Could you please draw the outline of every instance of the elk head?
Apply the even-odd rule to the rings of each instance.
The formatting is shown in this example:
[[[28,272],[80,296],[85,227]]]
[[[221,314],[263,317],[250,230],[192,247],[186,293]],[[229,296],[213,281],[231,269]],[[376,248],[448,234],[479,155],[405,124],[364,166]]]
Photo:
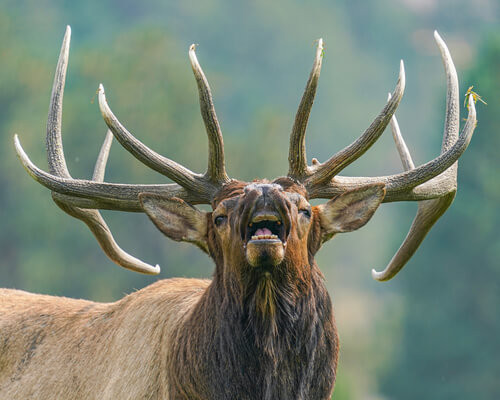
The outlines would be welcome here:
[[[312,69],[295,120],[290,139],[288,175],[271,181],[256,181],[248,183],[230,179],[225,170],[223,139],[214,108],[210,88],[196,57],[194,44],[189,48],[189,57],[198,87],[201,111],[209,141],[208,168],[204,174],[195,173],[149,148],[133,136],[118,120],[108,106],[103,87],[99,86],[99,103],[102,115],[109,128],[95,168],[93,180],[72,179],[66,166],[61,139],[62,102],[69,51],[70,31],[68,26],[57,66],[50,104],[47,128],[47,141],[49,172],[42,171],[31,162],[15,136],[16,151],[28,173],[37,181],[51,190],[54,201],[66,212],[87,224],[108,256],[120,266],[140,272],[152,274],[159,273],[159,267],[149,265],[129,255],[118,247],[98,210],[107,209],[146,213],[163,233],[175,240],[192,242],[209,254],[224,271],[247,276],[266,276],[294,274],[298,280],[305,279],[303,266],[313,264],[312,258],[322,243],[337,233],[355,230],[364,225],[382,202],[405,201],[419,201],[419,208],[409,234],[385,270],[372,273],[376,280],[389,280],[400,270],[413,254],[432,226],[451,204],[456,191],[457,160],[468,146],[476,124],[474,101],[470,95],[468,101],[468,118],[459,137],[459,93],[457,75],[447,47],[436,31],[435,36],[444,64],[448,89],[442,151],[438,157],[418,167],[414,166],[400,133],[394,114],[403,94],[405,83],[404,67],[401,61],[398,83],[384,107],[369,127],[357,140],[322,163],[312,158],[312,165],[306,164],[305,133],[319,78],[323,55],[323,42],[319,39]],[[364,154],[381,135],[390,122],[405,171],[394,175],[373,177],[347,177],[338,175],[348,165]],[[117,184],[102,182],[112,135],[134,156],[149,167],[173,180],[173,184],[147,185]],[[212,204],[213,212],[198,211],[194,204]],[[308,202],[314,198],[330,199],[326,203],[313,207]]]
[[[367,222],[384,198],[385,190],[383,184],[372,184],[348,191],[319,206],[311,207],[305,187],[292,179],[283,177],[272,182],[256,181],[251,183],[232,181],[224,185],[213,199],[213,212],[202,212],[178,198],[170,198],[155,194],[142,193],[138,196],[144,210],[159,229],[167,236],[173,239],[192,242],[210,255],[228,278],[235,277],[239,282],[258,279],[264,277],[296,284],[309,281],[308,271],[305,267],[313,264],[312,258],[323,242],[331,238],[335,233],[355,230]]]

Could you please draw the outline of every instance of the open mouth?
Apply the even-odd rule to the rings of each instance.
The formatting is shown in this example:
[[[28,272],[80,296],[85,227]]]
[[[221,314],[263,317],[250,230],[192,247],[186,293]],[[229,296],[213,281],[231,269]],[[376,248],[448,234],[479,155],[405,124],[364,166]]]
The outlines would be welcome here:
[[[251,266],[256,267],[270,268],[276,266],[284,259],[286,248],[286,242],[289,232],[289,224],[285,223],[278,212],[274,210],[261,210],[256,212],[250,217],[245,229],[242,232],[242,238],[244,241],[244,247],[247,261]]]
[[[285,244],[286,236],[286,229],[278,214],[267,212],[265,213],[258,213],[254,214],[246,228],[245,237],[245,243],[261,241],[280,241]]]

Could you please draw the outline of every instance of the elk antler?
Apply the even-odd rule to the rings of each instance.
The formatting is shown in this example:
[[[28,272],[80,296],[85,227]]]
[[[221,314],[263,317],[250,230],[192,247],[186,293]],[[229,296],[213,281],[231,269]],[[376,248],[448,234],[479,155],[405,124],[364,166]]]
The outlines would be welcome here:
[[[316,91],[323,57],[323,41],[319,39],[313,66],[295,120],[290,139],[288,176],[304,184],[310,198],[330,198],[365,185],[378,183],[385,185],[386,194],[383,202],[404,201],[420,201],[417,214],[407,237],[385,270],[380,273],[373,271],[376,280],[389,280],[403,267],[418,247],[431,227],[450,205],[456,192],[457,160],[469,145],[476,123],[476,114],[472,94],[468,100],[469,116],[459,137],[459,98],[458,81],[452,59],[444,42],[435,31],[435,38],[441,53],[447,78],[447,98],[445,126],[441,155],[415,168],[402,138],[394,115],[403,95],[405,84],[404,66],[402,60],[396,87],[383,109],[364,133],[355,141],[322,164],[313,158],[313,166],[306,165],[305,132]],[[97,209],[144,212],[139,200],[140,193],[146,192],[169,197],[177,197],[191,204],[210,204],[215,193],[230,180],[225,172],[223,139],[213,104],[210,88],[196,57],[194,44],[189,48],[189,57],[198,87],[201,112],[208,137],[209,147],[208,166],[205,174],[198,174],[167,158],[160,155],[135,138],[119,121],[108,106],[103,87],[99,86],[99,104],[104,120],[115,137],[136,158],[151,168],[173,180],[173,184],[133,185],[102,182],[112,137],[108,133],[97,162],[92,180],[74,179],[70,175],[64,158],[61,135],[62,102],[69,52],[70,30],[68,26],[64,39],[55,75],[47,126],[47,144],[49,172],[42,171],[32,163],[22,148],[16,134],[14,140],[17,153],[28,173],[37,181],[51,190],[54,201],[66,212],[87,224],[108,256],[120,266],[144,273],[159,273],[159,266],[153,267],[129,255],[119,248]],[[394,175],[374,177],[347,177],[336,175],[367,151],[380,136],[391,121],[395,140],[406,171]]]
[[[378,116],[360,138],[333,156],[323,164],[319,164],[316,159],[313,159],[313,166],[307,166],[305,143],[305,132],[310,111],[313,103],[322,64],[323,50],[323,40],[319,39],[315,58],[308,82],[297,113],[290,139],[289,168],[289,176],[303,182],[310,191],[316,187],[322,187],[324,183],[329,181],[339,172],[358,158],[368,150],[382,134],[400,102],[404,92],[405,83],[404,64],[401,60],[398,82],[395,89],[393,98],[389,100]]]
[[[383,202],[404,201],[420,201],[416,217],[404,242],[385,270],[381,272],[372,271],[373,278],[381,281],[391,279],[408,261],[438,218],[444,213],[453,200],[457,187],[457,160],[467,148],[476,125],[476,112],[472,95],[468,99],[468,117],[462,132],[459,137],[459,94],[457,74],[447,46],[436,31],[434,35],[441,54],[447,79],[447,92],[446,115],[441,154],[434,159],[415,168],[400,133],[394,113],[403,95],[405,81],[403,62],[401,61],[399,78],[393,95],[389,97],[385,107],[361,137],[320,165],[314,158],[313,165],[307,167],[305,153],[305,127],[307,119],[298,126],[297,120],[304,121],[304,113],[308,116],[318,79],[322,53],[319,49],[323,42],[319,41],[315,61],[297,116],[290,140],[290,151],[297,151],[301,154],[295,159],[290,155],[289,176],[301,181],[306,187],[310,198],[332,198],[344,192],[367,184],[384,183],[387,191]],[[345,177],[336,175],[344,168],[362,155],[380,136],[391,120],[396,144],[405,169],[403,173],[388,176],[368,177]]]
[[[222,135],[213,104],[212,96],[208,82],[198,62],[195,52],[195,45],[190,45],[189,56],[198,87],[201,112],[209,140],[209,148],[208,167],[205,175],[196,174],[179,164],[167,158],[160,155],[146,146],[125,129],[112,112],[107,103],[103,86],[99,86],[99,104],[104,120],[122,146],[140,161],[152,169],[168,177],[186,189],[195,193],[200,193],[201,197],[209,195],[205,202],[210,203],[211,197],[221,186],[229,181],[225,168],[223,142]]]
[[[24,151],[16,134],[14,138],[16,151],[24,167],[35,180],[51,190],[53,198],[57,205],[70,215],[86,223],[109,258],[122,267],[146,274],[157,274],[160,270],[159,265],[151,266],[124,252],[116,243],[104,220],[97,209],[104,209],[143,212],[138,195],[144,191],[182,199],[192,204],[209,204],[214,194],[224,184],[230,180],[225,171],[223,141],[217,117],[214,110],[211,92],[205,76],[196,58],[194,44],[190,47],[189,56],[198,87],[201,111],[209,140],[209,152],[207,172],[203,175],[194,173],[181,165],[154,152],[129,133],[112,113],[107,104],[103,87],[99,86],[99,103],[104,119],[110,130],[122,145],[143,163],[173,180],[175,184],[135,185],[109,183],[103,182],[106,162],[111,144],[112,137],[109,130],[100,152],[95,168],[92,180],[73,179],[68,170],[64,156],[61,133],[62,109],[66,73],[68,62],[71,30],[68,26],[64,37],[55,75],[49,110],[47,126],[47,153],[50,172],[45,172],[32,163]]]
[[[324,52],[322,38],[318,39],[315,58],[311,72],[295,118],[295,121],[290,138],[289,157],[289,169],[288,176],[295,178],[299,180],[310,174],[310,169],[307,165],[306,151],[305,146],[305,137],[307,125],[315,96],[321,69]]]
[[[444,213],[454,200],[457,188],[457,176],[458,164],[456,162],[442,174],[442,180],[448,183],[449,193],[435,199],[419,201],[417,213],[406,238],[385,269],[379,273],[373,269],[372,274],[373,278],[380,281],[385,281],[391,279],[400,271],[415,252],[431,228]],[[459,104],[459,87],[457,74],[449,50],[439,34],[435,30],[434,35],[442,57],[447,79],[447,93],[445,123],[441,154],[449,150],[458,139],[458,135],[460,119]],[[390,120],[393,136],[405,171],[411,170],[415,168],[409,152],[399,129],[399,125],[395,116]],[[469,98],[469,115],[471,110],[475,113],[473,99]],[[474,123],[471,134],[474,129]]]

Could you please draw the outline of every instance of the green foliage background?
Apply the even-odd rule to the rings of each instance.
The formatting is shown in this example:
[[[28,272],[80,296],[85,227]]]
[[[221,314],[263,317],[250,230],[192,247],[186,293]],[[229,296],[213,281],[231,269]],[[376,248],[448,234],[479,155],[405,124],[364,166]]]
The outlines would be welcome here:
[[[29,178],[14,155],[12,136],[18,132],[25,150],[39,166],[45,167],[44,130],[53,74],[65,25],[72,25],[72,46],[65,98],[63,133],[66,157],[72,176],[89,178],[106,129],[94,98],[98,83],[103,82],[111,108],[132,133],[159,152],[201,173],[206,165],[206,141],[187,53],[190,43],[199,43],[197,54],[210,82],[224,135],[229,175],[244,179],[279,176],[287,171],[288,137],[312,61],[315,38],[324,37],[326,48],[320,86],[308,129],[307,151],[322,161],[360,135],[383,106],[396,81],[399,59],[404,58],[407,74],[407,91],[397,113],[403,132],[417,164],[438,155],[444,114],[445,82],[440,59],[431,34],[437,28],[447,42],[458,70],[463,94],[472,83],[489,105],[478,105],[479,124],[471,145],[460,161],[458,195],[452,207],[438,223],[415,256],[392,282],[381,284],[370,279],[370,268],[383,268],[404,237],[416,209],[415,204],[384,204],[369,225],[358,232],[340,236],[324,247],[317,258],[335,302],[342,349],[335,399],[497,399],[500,395],[500,317],[499,164],[500,66],[499,5],[493,0],[465,0],[299,1],[148,0],[141,2],[126,0],[71,2],[51,0],[29,1],[4,0],[0,5],[0,185],[0,255],[0,286],[109,302],[156,280],[120,269],[106,259],[85,226],[64,214],[52,203],[49,192]],[[168,242],[143,215],[104,213],[120,244],[132,254],[163,267],[160,278],[211,276],[213,265],[202,253],[188,245]],[[344,174],[376,175],[398,172],[402,170],[389,133]],[[116,144],[112,148],[106,179],[113,182],[161,183],[167,180],[145,168]]]

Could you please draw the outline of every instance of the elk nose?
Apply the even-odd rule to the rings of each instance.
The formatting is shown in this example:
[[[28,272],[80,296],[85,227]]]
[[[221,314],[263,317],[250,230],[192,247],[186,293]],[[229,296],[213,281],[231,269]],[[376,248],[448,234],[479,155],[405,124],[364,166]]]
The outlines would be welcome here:
[[[276,184],[253,183],[248,185],[244,189],[246,194],[253,192],[257,194],[258,198],[255,205],[257,209],[273,209],[273,203],[272,194],[282,190],[282,186]]]
[[[266,185],[266,187],[262,187],[261,194],[257,200],[255,207],[255,211],[262,212],[272,213],[272,214],[276,213],[276,189],[272,187],[268,187],[271,185]]]

